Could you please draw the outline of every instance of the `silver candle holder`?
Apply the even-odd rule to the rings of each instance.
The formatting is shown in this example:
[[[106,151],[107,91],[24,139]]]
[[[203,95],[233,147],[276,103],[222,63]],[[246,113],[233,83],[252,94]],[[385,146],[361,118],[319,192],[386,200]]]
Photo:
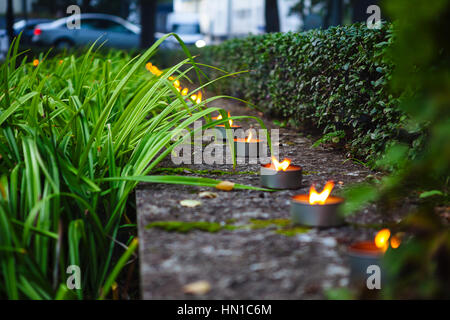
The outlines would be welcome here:
[[[257,139],[253,139],[235,138],[234,141],[234,147],[236,151],[236,156],[242,158],[259,158],[259,152],[260,144],[261,140]]]
[[[387,278],[385,274],[385,270],[383,258],[386,251],[390,248],[394,250],[400,246],[402,241],[402,233],[392,235],[389,229],[386,228],[378,231],[373,241],[365,241],[354,243],[348,247],[347,254],[350,266],[350,281],[355,284],[365,283],[369,273],[374,272],[373,270],[369,270],[369,266],[373,268],[377,266],[380,268],[381,278],[381,282],[385,281]]]
[[[384,272],[382,272],[382,259],[384,254],[383,250],[379,249],[373,242],[369,241],[364,241],[355,243],[349,246],[347,251],[347,255],[350,268],[350,282],[354,285],[360,286],[365,284],[368,277],[368,268],[371,266],[379,266],[381,273],[381,283],[384,279]]]
[[[338,213],[338,208],[344,203],[344,199],[340,197],[331,196],[327,198],[325,204],[310,204],[309,199],[309,195],[305,194],[293,196],[291,203],[291,211],[292,221],[297,224],[314,227],[333,227],[342,225],[344,222],[343,218]]]
[[[262,186],[274,189],[297,189],[301,187],[302,181],[302,169],[300,166],[290,165],[284,170],[279,170],[271,163],[267,164],[261,165],[260,176]]]

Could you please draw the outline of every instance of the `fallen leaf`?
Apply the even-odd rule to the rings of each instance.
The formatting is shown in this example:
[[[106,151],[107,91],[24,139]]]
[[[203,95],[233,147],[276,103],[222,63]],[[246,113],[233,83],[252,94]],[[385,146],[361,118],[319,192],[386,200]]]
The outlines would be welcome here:
[[[203,191],[205,192],[200,192],[199,195],[200,198],[216,198],[218,196],[217,193],[210,192],[208,191]]]
[[[215,186],[215,187],[220,190],[227,191],[231,191],[234,187],[235,183],[228,181],[222,181]]]
[[[189,294],[199,295],[203,295],[210,291],[211,290],[211,286],[209,282],[204,280],[200,280],[186,285],[183,288],[184,293]]]
[[[194,208],[193,207],[199,206],[203,203],[200,202],[202,201],[194,200],[187,199],[185,200],[180,201],[180,203],[182,206]]]

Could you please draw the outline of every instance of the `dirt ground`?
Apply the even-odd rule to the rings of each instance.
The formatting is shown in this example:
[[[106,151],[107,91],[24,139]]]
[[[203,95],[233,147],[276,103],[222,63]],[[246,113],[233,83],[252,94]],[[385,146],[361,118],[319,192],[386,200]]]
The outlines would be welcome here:
[[[141,184],[136,192],[140,249],[141,298],[146,299],[324,299],[328,289],[349,286],[349,270],[346,257],[346,247],[354,241],[372,239],[377,230],[366,226],[383,224],[386,218],[378,213],[373,205],[346,219],[347,224],[341,227],[324,229],[304,228],[287,235],[280,233],[280,224],[290,219],[290,199],[294,194],[307,193],[312,182],[317,183],[320,190],[328,179],[336,181],[335,192],[351,183],[363,181],[369,176],[375,176],[379,174],[349,160],[341,153],[330,148],[322,147],[312,148],[313,141],[295,130],[280,128],[280,159],[290,158],[293,164],[302,166],[304,173],[301,189],[270,192],[244,190],[222,191],[212,188],[155,184]],[[207,177],[260,187],[259,164],[239,164],[233,174],[198,174],[198,170],[218,170],[233,172],[232,165],[179,165],[195,171],[184,170],[185,175]],[[148,224],[160,221],[205,221],[233,227],[214,232],[195,230],[187,233],[171,232],[157,228],[145,228]],[[261,115],[253,110],[238,103],[227,101],[216,101],[213,105],[222,107],[230,111],[232,115]],[[192,208],[182,206],[179,202],[186,199],[202,201],[202,205]],[[195,294],[185,292],[185,286],[202,280],[202,285],[193,290]],[[217,198],[200,198],[201,191],[210,191],[217,194]],[[168,158],[160,167],[177,168]],[[263,119],[269,129],[277,127],[270,120]],[[240,122],[247,129],[253,122]],[[389,217],[396,220],[400,217]]]

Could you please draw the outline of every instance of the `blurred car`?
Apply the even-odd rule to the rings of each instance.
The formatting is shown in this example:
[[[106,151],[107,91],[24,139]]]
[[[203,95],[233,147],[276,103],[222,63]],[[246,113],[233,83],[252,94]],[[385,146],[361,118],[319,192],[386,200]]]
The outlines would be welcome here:
[[[187,45],[194,45],[199,48],[206,46],[206,41],[204,35],[201,33],[199,19],[197,14],[189,14],[185,13],[181,14],[177,13],[172,13],[168,15],[168,16],[166,29],[170,32],[176,33],[183,41]],[[160,45],[163,47],[172,49],[175,48],[179,48],[179,43],[174,37],[170,37]],[[157,40],[165,34],[157,33],[156,36]]]
[[[73,24],[75,17],[73,16],[62,18],[50,23],[38,24],[33,31],[34,34],[32,39],[33,43],[61,48],[69,48],[75,46],[86,46],[98,39],[100,43],[106,41],[103,46],[127,49],[139,47],[140,41],[140,28],[137,26],[119,17],[105,14],[80,14],[80,29],[69,29],[68,24]]]
[[[7,51],[8,53],[9,43],[9,39],[6,30],[0,30],[0,61],[3,61],[6,57]]]
[[[21,40],[21,44],[30,44],[33,36],[33,32],[36,25],[44,23],[48,23],[52,21],[53,20],[47,19],[30,19],[26,20],[20,20],[16,22],[13,24],[14,36],[16,37],[22,32]]]

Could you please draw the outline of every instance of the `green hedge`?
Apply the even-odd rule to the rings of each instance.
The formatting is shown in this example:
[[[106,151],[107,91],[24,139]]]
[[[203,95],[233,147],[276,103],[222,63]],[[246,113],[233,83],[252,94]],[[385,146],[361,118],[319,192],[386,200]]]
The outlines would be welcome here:
[[[381,30],[369,30],[363,23],[347,26],[335,27],[324,30],[314,30],[302,33],[275,33],[230,40],[216,46],[207,47],[199,51],[198,61],[210,65],[232,72],[242,70],[251,70],[248,72],[221,82],[219,89],[229,94],[240,96],[272,115],[288,119],[296,125],[317,128],[323,132],[325,140],[339,141],[354,155],[371,161],[391,140],[399,138],[411,142],[417,137],[404,128],[406,117],[398,108],[399,99],[389,93],[387,84],[394,68],[386,58],[385,52],[393,40],[391,27],[386,25]],[[212,76],[220,76],[220,72],[214,71]]]

